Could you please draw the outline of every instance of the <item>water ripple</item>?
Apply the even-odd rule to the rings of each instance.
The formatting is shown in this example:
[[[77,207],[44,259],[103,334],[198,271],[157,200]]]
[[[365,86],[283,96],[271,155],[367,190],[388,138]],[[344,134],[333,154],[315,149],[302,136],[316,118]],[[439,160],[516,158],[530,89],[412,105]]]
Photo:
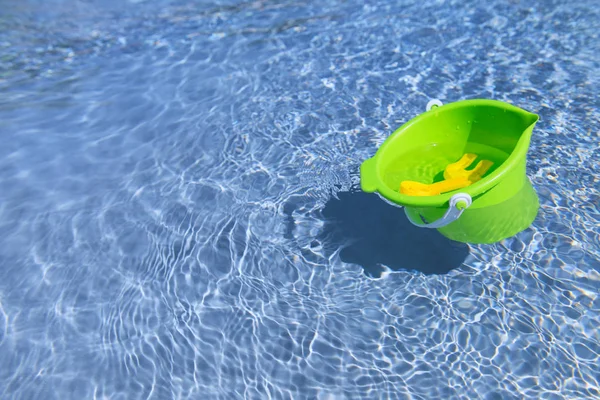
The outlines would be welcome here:
[[[600,286],[599,102],[597,13],[591,0],[564,6],[555,1],[535,1],[529,5],[496,2],[372,3],[325,1],[318,4],[220,1],[203,4],[185,1],[54,1],[44,9],[37,0],[7,3],[0,25],[0,266],[0,398],[61,398],[161,399],[172,398],[299,398],[322,399],[387,398],[427,399],[600,398],[599,356]],[[377,198],[370,202],[358,190],[360,162],[372,155],[394,129],[422,111],[433,96],[446,101],[490,96],[539,113],[526,168],[542,204],[531,228],[495,245],[462,247],[407,225],[399,212]]]

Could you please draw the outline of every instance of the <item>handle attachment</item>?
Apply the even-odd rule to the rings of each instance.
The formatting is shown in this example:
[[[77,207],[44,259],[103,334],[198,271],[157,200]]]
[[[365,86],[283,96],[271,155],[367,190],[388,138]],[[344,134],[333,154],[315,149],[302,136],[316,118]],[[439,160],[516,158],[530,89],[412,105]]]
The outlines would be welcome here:
[[[433,108],[438,107],[440,107],[444,104],[438,99],[433,99],[429,101],[426,106],[426,111],[429,111]]]
[[[413,225],[424,228],[441,228],[457,220],[468,207],[472,204],[472,200],[471,196],[465,193],[458,193],[451,197],[449,203],[449,207],[443,217],[431,223],[424,223],[420,215],[413,210],[405,207],[405,213],[408,219]],[[412,214],[415,213],[419,222],[416,221]]]

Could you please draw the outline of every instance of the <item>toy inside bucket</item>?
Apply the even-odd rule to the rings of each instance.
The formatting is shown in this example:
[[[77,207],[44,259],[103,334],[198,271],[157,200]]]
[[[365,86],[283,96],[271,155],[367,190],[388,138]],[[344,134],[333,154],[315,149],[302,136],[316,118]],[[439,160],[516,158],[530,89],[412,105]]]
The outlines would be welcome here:
[[[526,157],[533,128],[538,120],[538,116],[501,101],[476,99],[461,101],[444,105],[436,101],[429,104],[426,112],[405,123],[386,140],[374,156],[361,164],[361,186],[364,192],[377,192],[388,201],[404,207],[408,218],[413,224],[426,228],[435,228],[452,240],[471,243],[493,243],[511,236],[527,228],[535,219],[539,206],[538,198],[526,175]]]

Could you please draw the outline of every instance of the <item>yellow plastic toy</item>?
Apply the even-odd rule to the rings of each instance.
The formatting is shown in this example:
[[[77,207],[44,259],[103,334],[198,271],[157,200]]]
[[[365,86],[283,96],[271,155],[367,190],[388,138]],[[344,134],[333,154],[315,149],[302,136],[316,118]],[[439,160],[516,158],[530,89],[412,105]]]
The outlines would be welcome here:
[[[483,160],[478,163],[474,169],[470,170],[466,170],[477,158],[476,154],[469,153],[463,155],[460,160],[447,166],[444,172],[444,181],[431,184],[425,184],[413,181],[403,181],[400,185],[400,193],[415,196],[432,196],[466,187],[480,180],[493,164],[490,160]]]

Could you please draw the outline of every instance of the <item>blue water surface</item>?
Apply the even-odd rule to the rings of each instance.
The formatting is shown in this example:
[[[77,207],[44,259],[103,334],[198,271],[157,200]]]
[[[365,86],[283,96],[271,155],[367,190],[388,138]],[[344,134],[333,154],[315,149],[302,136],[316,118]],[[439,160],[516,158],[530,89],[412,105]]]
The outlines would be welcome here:
[[[0,399],[565,399],[600,398],[600,15],[597,1],[519,0],[362,1],[6,0],[0,11]],[[464,245],[408,224],[402,211],[359,189],[359,167],[397,127],[424,111],[430,98],[448,102],[481,97],[506,101],[541,116],[533,134],[526,170],[540,198],[540,211],[531,228],[494,245]]]

